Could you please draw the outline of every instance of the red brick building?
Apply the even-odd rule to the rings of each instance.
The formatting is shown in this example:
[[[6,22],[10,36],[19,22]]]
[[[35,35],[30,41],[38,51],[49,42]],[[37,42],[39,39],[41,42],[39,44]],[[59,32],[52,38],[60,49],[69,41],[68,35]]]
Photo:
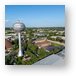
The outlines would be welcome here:
[[[12,44],[9,40],[5,39],[5,52],[10,52],[12,47]]]

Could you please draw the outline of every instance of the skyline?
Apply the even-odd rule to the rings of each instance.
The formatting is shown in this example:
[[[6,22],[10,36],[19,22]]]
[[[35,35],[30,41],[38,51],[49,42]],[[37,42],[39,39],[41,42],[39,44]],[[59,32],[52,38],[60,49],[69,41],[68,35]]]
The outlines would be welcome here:
[[[26,27],[64,27],[65,25],[65,5],[6,5],[5,8],[5,27],[12,27],[13,23],[17,22],[15,21],[18,20],[19,20],[24,23]]]

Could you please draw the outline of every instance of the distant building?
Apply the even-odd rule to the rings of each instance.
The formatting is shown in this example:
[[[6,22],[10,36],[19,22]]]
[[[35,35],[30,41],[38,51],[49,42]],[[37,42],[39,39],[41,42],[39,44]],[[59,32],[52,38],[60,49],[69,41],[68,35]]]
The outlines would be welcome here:
[[[64,40],[65,40],[65,37],[63,36],[52,36],[50,37],[56,39],[58,37]]]
[[[18,38],[17,35],[18,34],[11,33],[10,34],[6,34],[5,39],[13,41],[14,40]]]

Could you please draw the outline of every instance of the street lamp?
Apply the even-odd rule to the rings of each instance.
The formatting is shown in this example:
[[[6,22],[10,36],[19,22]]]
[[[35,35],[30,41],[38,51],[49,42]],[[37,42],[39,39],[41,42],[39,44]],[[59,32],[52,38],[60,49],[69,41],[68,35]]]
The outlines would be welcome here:
[[[16,30],[14,31],[18,33],[19,41],[19,48],[18,57],[19,57],[23,56],[23,53],[21,47],[21,34],[20,36],[21,32],[25,29],[25,24],[20,22],[21,21],[15,21],[17,22],[13,24],[13,29]]]

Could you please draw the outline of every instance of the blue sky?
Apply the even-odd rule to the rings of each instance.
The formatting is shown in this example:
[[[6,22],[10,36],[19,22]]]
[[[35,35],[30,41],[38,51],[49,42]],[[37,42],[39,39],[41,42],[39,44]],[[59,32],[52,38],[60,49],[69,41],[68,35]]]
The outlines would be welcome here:
[[[25,26],[28,27],[54,27],[52,26],[57,27],[64,27],[65,25],[65,6],[63,5],[6,5],[5,8],[5,23],[6,27],[12,27],[13,23],[17,22],[16,21],[16,20],[20,20],[21,22],[25,23]]]

